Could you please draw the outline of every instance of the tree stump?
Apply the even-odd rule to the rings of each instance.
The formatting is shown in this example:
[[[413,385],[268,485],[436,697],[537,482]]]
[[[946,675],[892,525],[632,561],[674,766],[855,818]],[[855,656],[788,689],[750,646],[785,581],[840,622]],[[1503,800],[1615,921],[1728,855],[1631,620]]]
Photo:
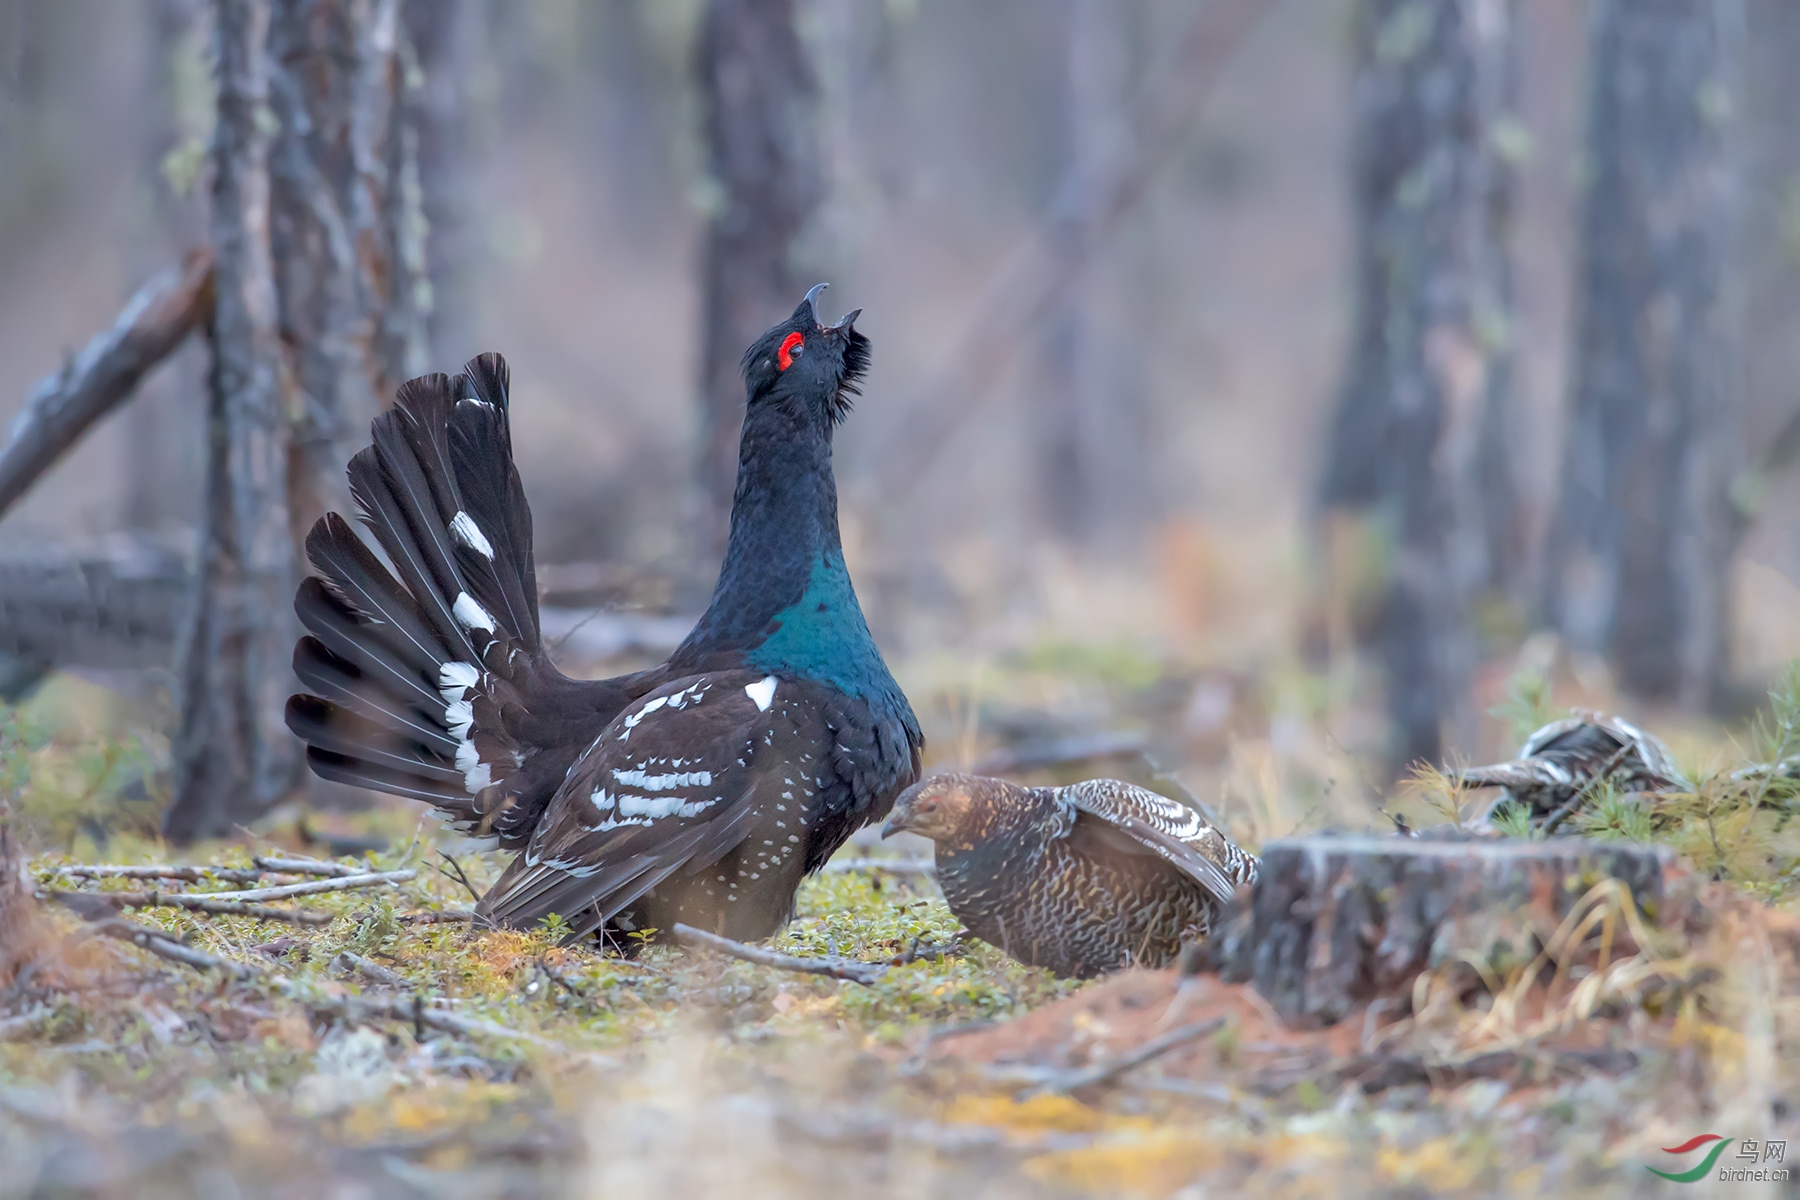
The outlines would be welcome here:
[[[1210,951],[1213,962],[1228,982],[1249,982],[1291,1026],[1328,1026],[1382,998],[1408,999],[1413,981],[1425,970],[1471,956],[1500,973],[1537,953],[1584,894],[1608,877],[1623,881],[1643,914],[1654,919],[1663,905],[1664,850],[1640,845],[1567,840],[1548,842],[1487,838],[1443,838],[1329,834],[1272,842],[1264,849],[1259,877],[1246,903],[1241,897],[1223,923]]]

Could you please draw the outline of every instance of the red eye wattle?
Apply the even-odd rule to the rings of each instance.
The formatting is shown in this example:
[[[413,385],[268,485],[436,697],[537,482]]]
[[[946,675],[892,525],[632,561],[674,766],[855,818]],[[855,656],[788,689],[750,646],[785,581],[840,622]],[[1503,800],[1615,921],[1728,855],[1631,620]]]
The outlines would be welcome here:
[[[798,331],[787,334],[780,346],[777,357],[779,369],[785,371],[791,367],[794,355],[803,348],[803,337]]]

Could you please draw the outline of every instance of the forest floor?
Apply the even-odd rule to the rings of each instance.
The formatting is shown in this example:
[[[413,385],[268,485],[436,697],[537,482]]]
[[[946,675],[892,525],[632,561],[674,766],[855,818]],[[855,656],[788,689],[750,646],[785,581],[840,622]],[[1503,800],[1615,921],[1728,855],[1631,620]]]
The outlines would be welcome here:
[[[1800,917],[1786,793],[1708,780],[1672,809],[1645,814],[1604,796],[1585,832],[1669,843],[1671,893],[1685,896],[1688,919],[1658,925],[1598,888],[1532,964],[1442,962],[1388,1009],[1320,1031],[1286,1029],[1250,986],[1144,970],[1081,984],[1022,967],[980,942],[964,944],[931,879],[905,862],[828,871],[802,886],[797,920],[765,947],[794,957],[872,964],[867,982],[795,972],[661,939],[628,961],[559,945],[555,929],[495,932],[455,917],[502,864],[423,833],[413,809],[336,819],[338,832],[376,833],[388,849],[336,859],[338,870],[398,877],[341,890],[254,901],[307,912],[309,924],[164,906],[171,897],[332,878],[324,867],[283,872],[254,860],[309,851],[293,821],[182,855],[148,837],[112,836],[102,852],[70,835],[86,862],[194,864],[218,873],[187,880],[82,876],[69,853],[37,853],[25,867],[37,894],[0,900],[0,1196],[276,1197],[785,1196],[1629,1196],[1685,1193],[1652,1173],[1694,1168],[1713,1142],[1679,1155],[1664,1151],[1709,1133],[1731,1141],[1710,1169],[1782,1170],[1773,1143],[1800,1155]],[[1766,724],[1772,750],[1800,733],[1800,692],[1792,688]],[[56,763],[39,761],[21,795],[55,787]],[[140,893],[130,906],[56,895]],[[1781,1184],[1713,1184],[1758,1194]],[[841,858],[883,852],[853,844]]]

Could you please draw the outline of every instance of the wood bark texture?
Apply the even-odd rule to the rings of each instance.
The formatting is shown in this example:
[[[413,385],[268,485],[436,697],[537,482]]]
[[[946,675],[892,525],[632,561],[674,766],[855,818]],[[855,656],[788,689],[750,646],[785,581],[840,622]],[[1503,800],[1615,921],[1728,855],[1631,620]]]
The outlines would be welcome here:
[[[136,293],[107,330],[99,334],[59,372],[38,383],[12,427],[10,440],[0,454],[0,515],[4,513],[92,427],[132,395],[139,382],[207,319],[212,301],[212,254],[204,249],[190,253],[181,267],[158,274]]]
[[[205,502],[194,601],[178,670],[180,722],[172,753],[176,788],[164,829],[177,842],[218,835],[274,804],[298,786],[302,764],[299,746],[280,722],[298,624],[291,607],[298,566],[288,513],[291,385],[280,343],[280,316],[270,243],[270,79],[266,53],[270,0],[215,0],[213,8],[217,119],[211,151],[215,302],[209,332],[213,354],[208,397]]]
[[[368,423],[405,379],[426,370],[425,314],[430,296],[423,283],[423,238],[414,135],[406,118],[409,53],[397,0],[273,0],[268,44],[270,105],[278,123],[270,153],[272,251],[282,339],[297,387],[290,502],[297,543],[327,509],[348,510],[344,464],[366,439]]]
[[[1369,636],[1385,668],[1395,765],[1440,758],[1445,736],[1464,743],[1474,733],[1466,686],[1477,653],[1469,614],[1477,597],[1519,565],[1520,510],[1509,459],[1511,284],[1507,242],[1515,172],[1505,153],[1514,101],[1518,38],[1513,0],[1363,0],[1355,26],[1353,181],[1356,229],[1356,310],[1348,367],[1329,436],[1320,493],[1323,508],[1358,514],[1380,532],[1382,582]]]
[[[744,394],[739,365],[744,349],[770,326],[790,314],[814,279],[798,274],[793,259],[797,239],[822,200],[825,188],[817,124],[818,82],[795,25],[795,0],[708,0],[698,41],[695,64],[700,86],[708,170],[714,186],[714,208],[706,230],[702,266],[701,443],[699,474],[709,502],[707,534],[722,547],[736,473]]]
[[[1591,7],[1586,190],[1583,205],[1570,421],[1558,508],[1548,544],[1549,616],[1575,646],[1607,654],[1623,687],[1642,697],[1698,706],[1717,700],[1727,667],[1730,563],[1742,522],[1731,493],[1744,457],[1740,390],[1735,376],[1736,304],[1729,281],[1730,252],[1737,220],[1739,181],[1734,123],[1743,50],[1743,8],[1739,0],[1600,0]]]
[[[1418,974],[1468,953],[1497,966],[1530,960],[1576,902],[1600,881],[1614,877],[1628,886],[1639,908],[1654,916],[1663,899],[1663,853],[1653,847],[1568,840],[1545,842],[1485,838],[1461,840],[1330,834],[1272,842],[1264,848],[1259,876],[1246,905],[1241,898],[1225,918],[1209,952],[1225,980],[1251,983],[1285,1021],[1298,1028],[1333,1024],[1381,999],[1405,1002]]]

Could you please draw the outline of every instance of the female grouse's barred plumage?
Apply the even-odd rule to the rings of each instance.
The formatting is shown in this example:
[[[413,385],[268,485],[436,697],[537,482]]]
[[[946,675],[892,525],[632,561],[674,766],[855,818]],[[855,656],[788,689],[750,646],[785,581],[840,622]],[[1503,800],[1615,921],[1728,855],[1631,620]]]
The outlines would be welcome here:
[[[791,316],[752,346],[743,361],[748,396],[728,549],[710,608],[666,664],[601,682],[571,680],[553,667],[540,638],[530,512],[511,456],[507,366],[498,355],[482,355],[459,374],[409,381],[349,468],[353,497],[392,570],[334,513],[316,524],[307,547],[320,576],[304,582],[295,604],[308,633],[296,649],[295,670],[311,692],[291,699],[287,719],[319,775],[435,804],[455,826],[521,852],[478,907],[493,921],[523,927],[560,913],[576,937],[687,923],[743,939],[767,936],[789,917],[800,876],[821,866],[855,829],[886,814],[895,795],[917,777],[922,739],[916,719],[869,636],[840,548],[830,442],[869,359],[852,314],[830,327],[818,320],[815,287]]]
[[[1028,788],[998,779],[953,774],[935,776],[901,795],[882,833],[913,831],[936,842],[937,879],[954,914],[976,935],[1019,960],[1066,976],[1087,977],[1133,965],[1161,967],[1174,962],[1182,945],[1205,937],[1237,886],[1254,882],[1259,861],[1188,806],[1127,783],[1103,778],[1060,788]]]
[[[1534,822],[1543,822],[1569,805],[1585,806],[1601,784],[1609,784],[1624,793],[1687,792],[1694,786],[1676,769],[1666,746],[1656,737],[1619,718],[1582,709],[1573,716],[1547,724],[1529,736],[1514,761],[1446,771],[1448,778],[1467,787],[1504,789],[1487,808],[1477,823],[1486,824],[1503,804],[1524,806]]]

